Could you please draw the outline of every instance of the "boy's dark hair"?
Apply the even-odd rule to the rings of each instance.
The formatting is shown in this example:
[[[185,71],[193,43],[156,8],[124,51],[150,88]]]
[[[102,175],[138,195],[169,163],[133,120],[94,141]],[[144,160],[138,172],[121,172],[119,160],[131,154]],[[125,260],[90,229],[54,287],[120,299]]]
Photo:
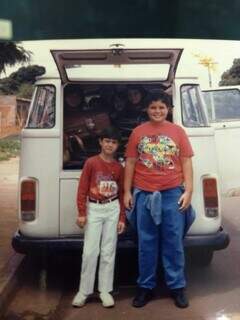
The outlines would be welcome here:
[[[146,104],[147,108],[153,101],[159,101],[159,100],[165,104],[168,108],[172,107],[172,103],[170,95],[163,90],[159,89],[161,90],[156,91],[158,92],[149,93],[146,98]]]
[[[138,84],[131,84],[127,86],[127,91],[134,90],[136,90],[140,92],[142,96],[143,99],[146,95],[146,91],[143,86],[142,86]]]
[[[105,138],[110,139],[112,139],[117,140],[120,144],[121,140],[121,136],[119,132],[116,128],[112,127],[106,127],[108,128],[103,129],[99,135],[99,139],[101,140]]]

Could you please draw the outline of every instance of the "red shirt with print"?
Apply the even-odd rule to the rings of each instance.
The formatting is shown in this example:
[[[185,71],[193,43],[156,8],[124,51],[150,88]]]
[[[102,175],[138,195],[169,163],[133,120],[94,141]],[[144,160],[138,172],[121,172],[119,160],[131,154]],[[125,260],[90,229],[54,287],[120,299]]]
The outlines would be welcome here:
[[[133,186],[146,191],[153,191],[170,189],[180,185],[183,183],[183,175],[181,163],[181,157],[193,157],[193,151],[188,138],[184,130],[179,126],[165,120],[163,123],[159,124],[160,123],[147,122],[135,128],[130,136],[126,151],[126,158],[137,158],[133,180]]]
[[[123,201],[123,167],[115,160],[108,162],[105,161],[98,155],[91,157],[85,162],[80,179],[78,188],[77,199],[77,207],[78,205],[79,216],[86,216],[86,204],[89,198],[96,200],[103,200],[113,198],[117,196],[119,197],[120,207],[120,221],[125,222],[125,217]]]

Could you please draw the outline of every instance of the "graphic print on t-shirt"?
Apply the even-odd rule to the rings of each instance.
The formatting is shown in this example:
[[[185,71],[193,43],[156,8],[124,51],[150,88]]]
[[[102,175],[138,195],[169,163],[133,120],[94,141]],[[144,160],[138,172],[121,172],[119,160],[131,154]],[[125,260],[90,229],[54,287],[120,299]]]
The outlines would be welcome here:
[[[138,145],[139,158],[140,162],[148,168],[151,169],[163,170],[165,169],[172,170],[175,168],[174,159],[176,157],[179,155],[179,149],[174,141],[170,137],[163,135],[152,135],[150,136],[143,136],[140,141]]]
[[[108,175],[101,172],[98,172],[96,176],[96,186],[95,188],[91,188],[91,192],[97,196],[102,196],[108,198],[110,198],[118,194],[118,186],[116,181],[114,179],[113,181],[113,176],[110,174]]]
[[[108,197],[108,198],[113,196],[117,194],[117,186],[116,181],[101,181],[99,184],[99,191],[100,195],[105,196],[103,197]]]

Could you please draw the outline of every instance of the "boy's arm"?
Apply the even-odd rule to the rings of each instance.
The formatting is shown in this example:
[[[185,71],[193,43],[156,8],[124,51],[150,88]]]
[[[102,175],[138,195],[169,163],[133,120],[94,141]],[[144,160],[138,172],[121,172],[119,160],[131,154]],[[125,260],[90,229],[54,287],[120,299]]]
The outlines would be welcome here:
[[[119,197],[120,209],[120,213],[119,220],[117,228],[118,234],[120,234],[124,232],[125,228],[125,218],[126,220],[125,213],[125,209],[123,199],[123,188],[124,170],[122,166],[121,165],[121,169],[118,183],[119,191]]]
[[[91,165],[87,160],[83,168],[78,187],[77,197],[78,217],[86,217],[86,207],[87,199],[89,191],[90,186],[91,170]]]
[[[185,210],[190,205],[192,196],[193,188],[193,177],[192,158],[190,157],[181,157],[181,162],[183,174],[185,191],[180,198],[178,203],[180,204],[180,210]]]
[[[131,194],[132,183],[134,172],[135,166],[137,159],[135,158],[130,158],[130,157],[126,159],[125,173],[124,176],[124,204],[127,209],[130,209],[133,204],[132,193]]]
[[[124,226],[125,224],[125,211],[123,195],[123,184],[124,174],[124,170],[122,166],[121,166],[120,170],[120,174],[118,184],[119,192],[118,190],[119,196],[120,210],[119,223],[121,222]]]

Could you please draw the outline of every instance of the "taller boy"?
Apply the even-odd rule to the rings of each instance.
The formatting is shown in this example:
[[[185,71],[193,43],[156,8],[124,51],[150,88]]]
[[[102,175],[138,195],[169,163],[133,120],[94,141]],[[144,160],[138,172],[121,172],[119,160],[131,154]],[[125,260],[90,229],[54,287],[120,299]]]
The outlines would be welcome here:
[[[119,133],[112,128],[108,128],[102,131],[99,141],[101,153],[88,159],[85,164],[81,176],[78,191],[77,201],[79,213],[77,220],[77,224],[81,227],[85,226],[84,243],[82,262],[81,278],[79,291],[75,297],[72,304],[79,307],[84,305],[88,296],[93,293],[96,269],[98,257],[100,252],[98,287],[100,294],[100,298],[104,307],[110,307],[114,305],[114,301],[110,293],[113,288],[113,279],[117,233],[122,233],[124,229],[125,214],[123,204],[123,167],[114,159],[114,155],[118,147],[120,139]]]
[[[134,129],[129,139],[126,154],[125,180],[124,184],[125,192],[124,198],[125,206],[129,209],[134,203],[134,211],[137,218],[136,220],[138,235],[139,273],[138,282],[139,290],[133,302],[133,307],[142,307],[149,301],[152,295],[152,290],[156,285],[156,273],[158,262],[160,257],[164,269],[165,279],[177,306],[182,308],[188,306],[188,302],[184,293],[184,288],[186,284],[184,273],[184,262],[183,237],[185,229],[185,211],[190,204],[193,186],[192,180],[192,164],[191,159],[193,152],[187,136],[182,128],[165,120],[170,107],[170,97],[162,90],[160,93],[149,95],[147,102],[147,111],[150,121],[143,124]],[[134,186],[134,202],[131,190]]]

